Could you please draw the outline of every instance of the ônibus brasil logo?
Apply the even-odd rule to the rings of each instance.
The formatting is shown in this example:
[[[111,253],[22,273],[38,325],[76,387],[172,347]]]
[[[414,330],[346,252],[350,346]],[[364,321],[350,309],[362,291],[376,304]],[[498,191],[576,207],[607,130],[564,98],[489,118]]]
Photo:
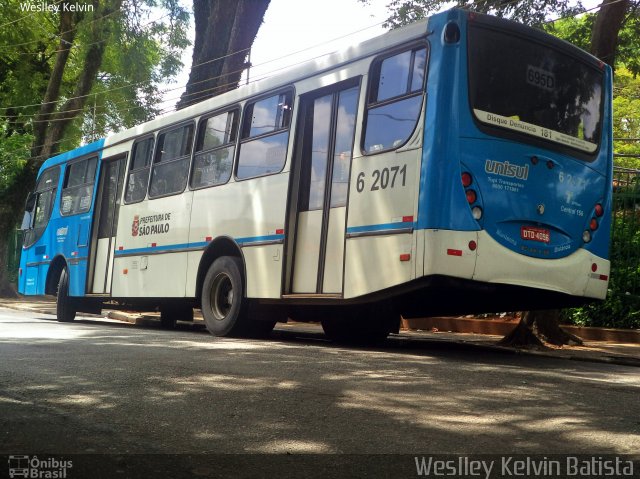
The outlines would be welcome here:
[[[64,479],[68,477],[68,470],[74,466],[71,460],[62,460],[54,458],[40,459],[36,456],[31,457],[27,455],[10,455],[8,459],[9,475],[11,479],[15,478]]]

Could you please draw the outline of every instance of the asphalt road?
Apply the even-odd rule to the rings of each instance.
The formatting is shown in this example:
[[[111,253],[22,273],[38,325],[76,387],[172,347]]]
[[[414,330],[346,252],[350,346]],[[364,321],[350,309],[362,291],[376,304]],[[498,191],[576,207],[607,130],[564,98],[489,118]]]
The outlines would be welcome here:
[[[300,478],[301,457],[314,466],[308,477],[354,476],[375,464],[381,478],[390,454],[413,464],[413,455],[438,454],[637,454],[640,450],[640,368],[508,354],[396,336],[377,348],[349,348],[330,344],[321,334],[289,327],[275,332],[271,340],[220,339],[186,325],[173,332],[103,320],[84,319],[68,324],[57,323],[52,316],[0,309],[0,455],[74,456],[77,467],[67,477],[98,477],[97,471],[117,471],[120,477],[153,477],[139,472],[140,462],[147,472],[157,469],[166,477],[269,477],[285,469]],[[0,478],[8,473],[0,462]]]

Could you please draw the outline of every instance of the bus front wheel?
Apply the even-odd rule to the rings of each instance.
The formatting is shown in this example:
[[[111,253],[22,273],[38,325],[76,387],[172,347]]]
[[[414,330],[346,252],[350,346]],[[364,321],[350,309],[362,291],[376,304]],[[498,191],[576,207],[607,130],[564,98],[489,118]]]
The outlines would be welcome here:
[[[74,320],[76,315],[76,307],[75,302],[72,297],[69,296],[69,276],[66,266],[62,271],[59,280],[57,290],[57,301],[56,310],[57,320],[60,322],[70,322]]]
[[[210,267],[205,278],[202,293],[202,311],[207,329],[212,334],[216,336],[236,336],[243,335],[247,329],[249,320],[247,316],[247,302],[244,296],[244,285],[241,260],[236,257],[227,256],[216,259]]]

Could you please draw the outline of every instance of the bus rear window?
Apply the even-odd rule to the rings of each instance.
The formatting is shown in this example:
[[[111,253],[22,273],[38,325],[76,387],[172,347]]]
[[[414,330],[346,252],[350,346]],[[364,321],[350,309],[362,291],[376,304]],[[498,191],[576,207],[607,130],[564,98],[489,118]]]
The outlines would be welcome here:
[[[603,119],[601,115],[603,72],[570,55],[537,42],[475,25],[470,25],[468,38],[469,54],[469,82],[471,107],[477,120],[484,124],[497,127],[509,132],[533,137],[590,154],[598,149]]]

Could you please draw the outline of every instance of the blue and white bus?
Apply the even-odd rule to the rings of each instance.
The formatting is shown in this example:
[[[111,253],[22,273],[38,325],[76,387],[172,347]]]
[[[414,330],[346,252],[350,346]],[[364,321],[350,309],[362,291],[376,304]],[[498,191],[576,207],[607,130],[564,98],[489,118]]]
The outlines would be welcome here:
[[[77,312],[97,312],[105,305],[141,310],[160,309],[164,323],[193,318],[193,307],[201,308],[207,327],[215,335],[260,335],[287,318],[320,321],[331,338],[381,337],[398,328],[399,318],[423,315],[560,307],[607,296],[612,170],[611,68],[574,46],[534,29],[488,16],[453,9],[298,67],[282,75],[253,83],[47,160],[41,168],[35,192],[28,197],[24,223],[25,235],[18,288],[23,295],[57,295],[59,321],[71,321]]]

